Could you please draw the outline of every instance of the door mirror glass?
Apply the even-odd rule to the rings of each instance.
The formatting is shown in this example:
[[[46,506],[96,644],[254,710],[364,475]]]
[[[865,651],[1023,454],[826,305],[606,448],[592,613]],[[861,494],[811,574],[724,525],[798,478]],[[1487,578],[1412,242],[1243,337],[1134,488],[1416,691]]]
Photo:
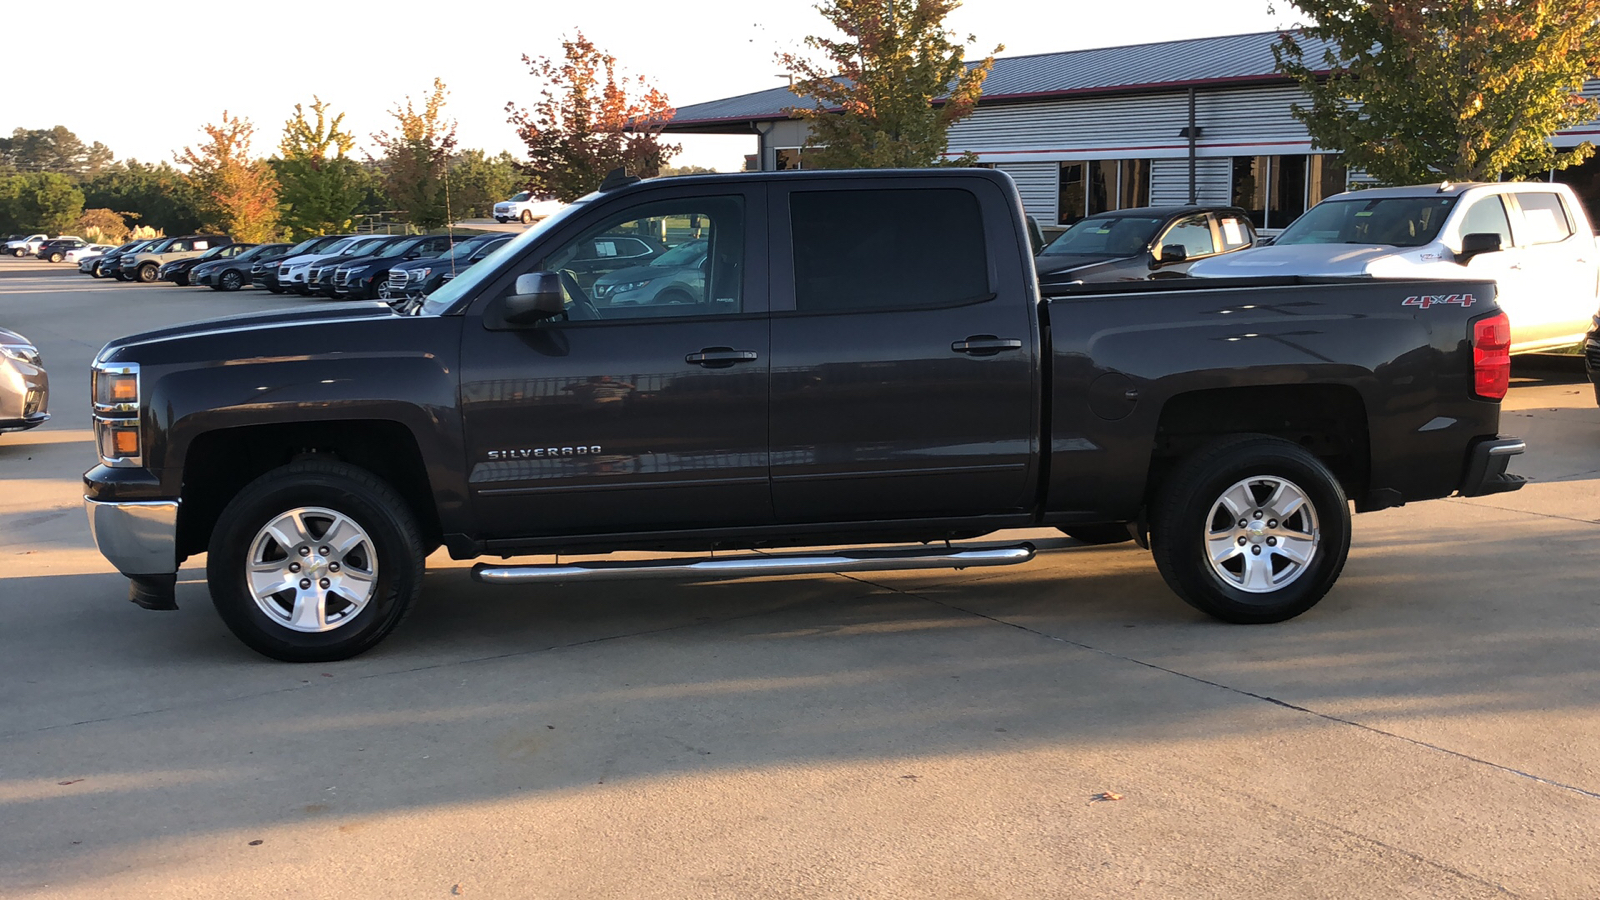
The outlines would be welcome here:
[[[1463,263],[1480,254],[1498,252],[1502,250],[1501,235],[1493,233],[1471,233],[1463,236],[1462,243],[1462,250],[1458,257],[1458,262]]]
[[[516,280],[513,293],[503,300],[501,319],[512,325],[529,325],[561,314],[565,306],[558,275],[548,272],[533,272],[520,275]]]
[[[1169,264],[1187,261],[1188,256],[1186,247],[1181,244],[1166,244],[1161,247],[1158,263]]]

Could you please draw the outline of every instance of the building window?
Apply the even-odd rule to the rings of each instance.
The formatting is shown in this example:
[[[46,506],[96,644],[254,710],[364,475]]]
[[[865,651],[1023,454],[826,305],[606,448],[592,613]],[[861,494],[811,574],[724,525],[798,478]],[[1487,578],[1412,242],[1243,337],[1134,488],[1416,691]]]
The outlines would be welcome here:
[[[1150,161],[1145,159],[1073,161],[1060,163],[1058,199],[1058,223],[1071,224],[1089,215],[1115,210],[1149,205]]]
[[[775,168],[780,171],[805,169],[804,158],[811,152],[810,148],[780,148],[775,151]]]
[[[1257,228],[1278,229],[1286,227],[1309,208],[1327,197],[1345,191],[1346,169],[1339,157],[1323,155],[1282,155],[1273,156],[1234,157],[1232,168],[1233,180],[1232,203],[1246,211]]]

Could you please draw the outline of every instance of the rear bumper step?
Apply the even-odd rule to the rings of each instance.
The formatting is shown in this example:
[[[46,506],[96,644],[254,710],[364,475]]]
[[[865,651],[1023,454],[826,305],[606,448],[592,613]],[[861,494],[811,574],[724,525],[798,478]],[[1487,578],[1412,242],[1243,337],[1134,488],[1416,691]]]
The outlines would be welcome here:
[[[748,555],[686,559],[661,559],[630,561],[607,561],[546,565],[501,565],[477,564],[471,572],[474,579],[483,583],[505,584],[643,579],[719,579],[817,573],[836,573],[1005,566],[1028,562],[1034,558],[1036,548],[1026,543],[1010,547],[935,551],[920,550],[846,551],[816,554]]]

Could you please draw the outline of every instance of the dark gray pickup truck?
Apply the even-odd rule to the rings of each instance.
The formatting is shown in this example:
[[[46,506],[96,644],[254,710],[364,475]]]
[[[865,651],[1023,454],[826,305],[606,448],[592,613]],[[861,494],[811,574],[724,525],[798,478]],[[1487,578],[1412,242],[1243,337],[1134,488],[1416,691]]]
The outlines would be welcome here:
[[[399,621],[420,590],[425,555],[443,545],[455,559],[642,549],[718,551],[715,556],[557,565],[479,564],[479,581],[507,584],[1005,565],[1028,561],[1032,546],[970,549],[945,542],[1021,526],[1053,526],[1088,541],[1139,540],[1177,595],[1210,615],[1241,624],[1279,621],[1309,610],[1336,581],[1349,551],[1351,513],[1433,498],[1516,490],[1523,481],[1505,470],[1523,442],[1497,433],[1509,373],[1508,330],[1491,282],[1219,280],[1039,288],[1019,198],[1007,176],[984,169],[683,177],[643,182],[619,177],[523,234],[401,316],[383,304],[275,312],[151,331],[109,343],[92,365],[99,464],[85,474],[87,512],[100,550],[131,580],[134,603],[173,609],[175,573],[183,559],[205,552],[210,595],[223,620],[248,645],[279,660],[343,659],[375,646]],[[648,258],[690,241],[706,244],[692,293],[647,291]],[[924,544],[913,550],[861,550],[882,543]]]

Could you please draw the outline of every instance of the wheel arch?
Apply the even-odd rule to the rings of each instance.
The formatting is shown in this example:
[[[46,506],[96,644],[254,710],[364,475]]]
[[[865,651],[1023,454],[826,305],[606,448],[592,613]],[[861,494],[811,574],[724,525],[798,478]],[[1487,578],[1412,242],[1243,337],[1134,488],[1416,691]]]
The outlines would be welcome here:
[[[430,479],[418,439],[404,423],[386,418],[240,425],[220,428],[195,435],[185,453],[178,523],[178,552],[181,559],[204,551],[222,510],[243,487],[263,474],[300,458],[327,458],[367,469],[393,487],[406,500],[429,548],[441,542],[441,528]]]

